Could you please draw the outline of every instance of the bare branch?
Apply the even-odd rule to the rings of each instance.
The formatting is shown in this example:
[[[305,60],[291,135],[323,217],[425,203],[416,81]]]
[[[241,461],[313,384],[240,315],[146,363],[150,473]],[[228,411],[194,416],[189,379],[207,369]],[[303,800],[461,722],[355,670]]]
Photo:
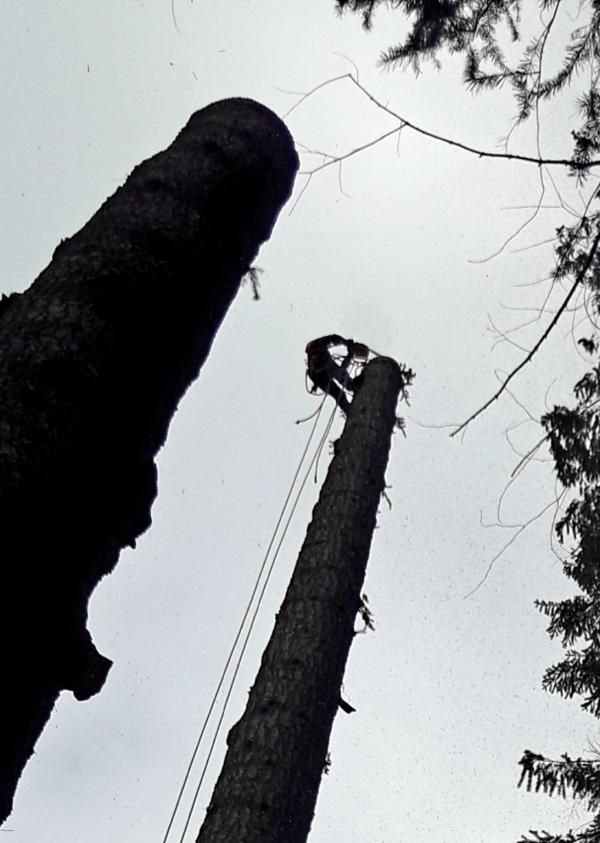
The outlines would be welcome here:
[[[482,413],[495,401],[501,396],[507,386],[523,367],[531,361],[558,321],[567,308],[573,296],[579,287],[590,267],[597,251],[600,240],[600,228],[594,240],[584,265],[578,274],[569,291],[542,335],[522,361],[509,373],[493,396],[489,399],[451,434],[451,438],[466,428],[467,425]]]
[[[545,165],[578,166],[569,159],[545,159],[538,157],[527,156],[514,153],[501,153],[478,149],[458,141],[440,135],[418,126],[395,112],[375,98],[369,91],[350,74],[345,75],[371,102],[404,125],[422,135],[481,157],[495,158],[511,160],[517,160],[529,163],[534,163],[539,166]],[[600,161],[594,161],[585,166],[600,166]]]
[[[496,326],[490,314],[488,312],[487,316],[489,324],[493,332],[497,337],[492,346],[493,349],[498,344],[502,342],[506,342],[523,352],[528,353],[529,349],[526,348],[510,338],[507,332],[505,332]]]
[[[538,166],[561,166],[584,170],[596,166],[600,166],[600,160],[592,161],[585,164],[580,164],[568,158],[548,159],[505,152],[495,152],[479,149],[453,139],[448,138],[423,128],[405,118],[382,103],[349,72],[324,81],[302,95],[300,99],[283,115],[284,119],[288,116],[309,97],[321,89],[331,84],[347,79],[356,87],[377,107],[402,124],[393,131],[405,126],[426,137],[473,154],[480,158],[489,158],[520,161],[534,164]],[[345,156],[339,158],[349,157],[373,145],[393,133],[392,131],[382,135],[371,142],[352,151]]]
[[[299,175],[303,175],[312,176],[319,171],[348,159],[361,152],[377,144],[386,138],[401,131],[405,126],[399,125],[368,142],[351,150],[350,152],[342,154],[338,156],[328,155],[329,160],[310,170],[299,171]]]
[[[531,250],[548,244],[556,241],[556,236],[552,236],[541,241],[511,250],[511,254],[516,254]]]
[[[174,26],[175,26],[176,31],[181,35],[181,31],[178,25],[175,12],[175,0],[171,0],[171,14]]]
[[[556,506],[560,501],[560,497],[551,501],[533,517],[518,527],[513,535],[492,558],[484,574],[480,580],[463,598],[465,600],[469,598],[477,592],[484,584],[488,578],[496,562],[527,528],[545,514],[552,506]]]
[[[533,459],[535,454],[548,438],[548,435],[544,435],[526,454],[524,454],[519,462],[515,467],[511,473],[510,477],[515,478],[519,474],[521,470],[527,463],[531,459]]]
[[[319,90],[329,85],[347,78],[351,74],[343,74],[324,81],[307,92],[300,95],[300,99],[286,112],[282,115],[282,119],[285,119],[307,99]],[[287,91],[284,89],[278,88],[282,93],[299,94],[299,92]]]
[[[469,259],[468,262],[474,264],[483,264],[499,256],[512,241],[528,227],[530,223],[534,221],[538,214],[545,195],[545,184],[543,178],[543,172],[540,168],[539,173],[541,185],[541,189],[539,199],[532,214],[510,235],[505,240],[499,248],[493,253],[484,258],[474,259]]]
[[[298,195],[293,203],[289,212],[289,216],[293,213],[304,193],[307,189],[310,183],[313,174],[309,173],[307,179],[305,183],[302,187]]]

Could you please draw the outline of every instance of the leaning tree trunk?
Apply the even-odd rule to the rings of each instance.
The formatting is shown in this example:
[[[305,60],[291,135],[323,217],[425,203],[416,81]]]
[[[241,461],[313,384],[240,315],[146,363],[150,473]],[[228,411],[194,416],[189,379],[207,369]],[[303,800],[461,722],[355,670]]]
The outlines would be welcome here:
[[[51,262],[26,293],[4,297],[0,303],[0,549],[2,560],[3,717],[0,723],[0,820],[10,813],[16,783],[62,689],[71,689],[78,699],[86,699],[100,690],[111,662],[94,648],[86,624],[88,599],[98,580],[112,570],[123,547],[132,545],[150,523],[150,508],[156,493],[155,455],[165,441],[169,422],[183,393],[196,377],[232,299],[291,190],[298,161],[290,134],[275,114],[252,100],[232,99],[213,104],[196,113],[169,148],[142,163],[78,234],[58,245]]]
[[[227,755],[196,843],[304,843],[309,832],[336,710],[339,706],[342,679],[354,631],[356,613],[362,607],[361,593],[377,511],[382,494],[398,395],[403,383],[400,367],[391,359],[379,357],[365,367],[362,383],[351,404],[344,432],[334,447],[334,454],[272,635],[266,649],[243,716],[229,733]]]

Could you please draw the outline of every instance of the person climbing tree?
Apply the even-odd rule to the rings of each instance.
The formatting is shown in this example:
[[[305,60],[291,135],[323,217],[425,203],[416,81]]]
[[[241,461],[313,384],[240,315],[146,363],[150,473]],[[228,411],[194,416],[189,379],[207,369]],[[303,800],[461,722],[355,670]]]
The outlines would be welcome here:
[[[348,413],[350,405],[345,393],[354,391],[360,376],[353,377],[349,371],[350,364],[355,361],[366,361],[369,355],[369,348],[365,345],[351,339],[347,339],[335,334],[331,334],[315,339],[308,343],[306,347],[307,363],[307,374],[312,382],[311,392],[313,393],[320,389],[326,394],[331,395],[344,413]],[[340,364],[336,359],[337,355],[331,354],[331,349],[338,346],[344,346],[347,351]]]

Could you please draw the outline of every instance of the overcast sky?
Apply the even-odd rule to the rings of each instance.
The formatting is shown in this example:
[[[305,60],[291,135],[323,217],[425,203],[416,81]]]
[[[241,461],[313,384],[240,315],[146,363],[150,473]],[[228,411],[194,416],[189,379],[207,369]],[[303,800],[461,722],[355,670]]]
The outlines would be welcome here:
[[[261,301],[242,286],[199,379],[179,406],[159,461],[159,490],[151,528],[98,588],[91,602],[89,623],[96,645],[115,662],[103,692],[83,704],[64,693],[18,788],[15,811],[3,830],[14,843],[161,841],[189,758],[309,431],[295,422],[317,408],[304,386],[304,346],[312,338],[331,331],[353,337],[417,370],[404,438],[396,435],[387,478],[392,509],[382,506],[365,585],[377,628],[353,643],[344,690],[357,713],[337,716],[331,744],[331,769],[321,788],[310,843],[377,841],[512,843],[531,827],[563,831],[586,819],[571,803],[517,791],[518,761],[525,748],[555,756],[582,753],[598,735],[597,723],[578,706],[541,691],[542,671],[561,656],[559,644],[549,642],[532,600],[562,597],[570,590],[550,546],[552,507],[517,537],[476,593],[464,599],[484,575],[495,555],[519,528],[497,527],[497,505],[519,456],[541,437],[535,420],[549,403],[565,400],[582,365],[574,346],[569,316],[513,388],[470,427],[462,442],[448,437],[446,425],[462,421],[497,388],[496,376],[519,362],[524,351],[497,338],[488,319],[504,331],[539,316],[552,263],[552,245],[542,245],[569,216],[547,207],[501,253],[486,262],[529,217],[540,196],[540,174],[535,166],[478,158],[406,131],[314,176],[291,214],[292,199],[260,254]],[[96,3],[3,0],[0,52],[2,91],[0,292],[24,291],[46,265],[59,240],[76,232],[139,162],[169,144],[194,111],[219,98],[248,95],[284,116],[304,91],[358,67],[362,84],[389,107],[416,124],[478,147],[497,150],[516,111],[507,92],[473,96],[461,84],[461,61],[454,58],[420,76],[378,69],[377,56],[401,31],[397,14],[379,14],[373,34],[365,34],[355,16],[336,17],[332,0],[174,1],[175,27],[169,0],[106,0]],[[345,80],[318,90],[285,118],[299,148],[341,154],[366,143],[396,125]],[[289,531],[226,717],[227,729],[238,719],[292,569],[318,489],[311,479]],[[517,526],[539,514],[556,495],[550,463],[532,463],[502,497],[502,520]],[[546,155],[568,155],[574,108],[571,101],[541,113],[541,146]],[[195,838],[225,749],[223,731],[185,841]],[[510,150],[535,155],[534,125],[513,132]],[[537,338],[549,317],[545,315],[510,336],[525,349]],[[582,207],[574,183],[554,172],[564,198]],[[559,204],[547,175],[543,205]],[[323,160],[303,153],[303,171]],[[298,176],[295,199],[307,180]],[[170,840],[179,841],[182,819]]]

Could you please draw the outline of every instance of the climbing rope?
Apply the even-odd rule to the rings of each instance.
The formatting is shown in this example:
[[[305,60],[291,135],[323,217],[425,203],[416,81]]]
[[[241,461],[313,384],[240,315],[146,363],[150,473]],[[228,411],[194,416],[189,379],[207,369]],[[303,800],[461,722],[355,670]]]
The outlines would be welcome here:
[[[280,550],[302,493],[313,467],[317,462],[332,426],[337,408],[337,404],[333,407],[324,431],[305,473],[286,520],[270,564],[267,569],[268,560],[287,510],[320,419],[321,413],[327,394],[325,394],[316,413],[312,427],[276,523],[247,604],[226,660],[206,715],[203,721],[170,817],[162,842],[167,843],[204,736],[221,691],[257,594],[258,598],[247,629],[226,693],[208,751],[178,843],[183,843],[214,749],[240,667]],[[267,573],[261,588],[260,583],[266,568]]]

